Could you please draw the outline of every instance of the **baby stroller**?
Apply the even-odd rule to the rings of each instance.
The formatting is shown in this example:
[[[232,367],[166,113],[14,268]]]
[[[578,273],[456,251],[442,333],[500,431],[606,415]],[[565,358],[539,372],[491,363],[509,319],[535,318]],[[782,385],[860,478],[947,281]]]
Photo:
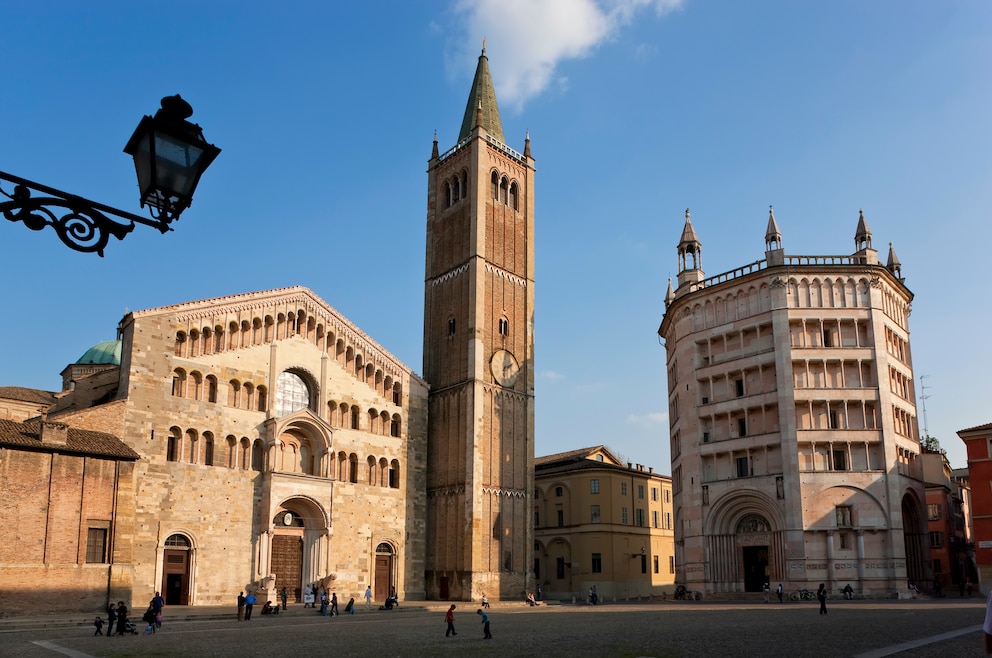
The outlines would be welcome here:
[[[138,630],[135,624],[129,619],[125,621],[125,633],[138,634]]]

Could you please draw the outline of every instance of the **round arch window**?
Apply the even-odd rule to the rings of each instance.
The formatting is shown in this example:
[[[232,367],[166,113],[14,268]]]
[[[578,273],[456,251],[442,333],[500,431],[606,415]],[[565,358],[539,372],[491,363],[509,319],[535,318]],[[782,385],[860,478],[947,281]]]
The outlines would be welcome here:
[[[164,546],[171,550],[191,550],[191,545],[189,539],[183,535],[179,534],[172,534],[166,540]]]
[[[393,549],[389,544],[385,543],[380,543],[376,549],[376,554],[393,554]]]
[[[309,385],[300,375],[289,371],[280,374],[277,380],[275,403],[275,414],[280,417],[304,409],[311,408],[311,402],[313,398]]]

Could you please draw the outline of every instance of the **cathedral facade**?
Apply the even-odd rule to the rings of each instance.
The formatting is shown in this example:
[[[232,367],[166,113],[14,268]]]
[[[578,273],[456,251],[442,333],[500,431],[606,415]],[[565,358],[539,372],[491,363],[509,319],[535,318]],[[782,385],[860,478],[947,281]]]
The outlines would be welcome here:
[[[238,592],[249,587],[272,599],[285,586],[292,600],[300,600],[305,585],[315,583],[356,598],[371,584],[379,601],[394,588],[405,598],[423,598],[424,501],[427,383],[308,289],[298,287],[212,299],[129,313],[120,323],[120,366],[73,380],[55,408],[56,417],[70,425],[104,429],[118,435],[141,456],[135,465],[131,581],[113,584],[141,601],[161,590],[168,604],[227,604]]]
[[[925,499],[908,324],[912,299],[891,244],[886,264],[880,263],[864,216],[858,218],[853,255],[786,256],[777,222],[770,210],[764,259],[709,278],[702,271],[701,242],[687,212],[678,251],[678,286],[667,290],[664,318],[658,332],[666,346],[677,574],[677,582],[703,592],[760,592],[765,582],[792,590],[822,584],[835,593],[849,583],[858,594],[906,592],[907,581],[929,582]]]

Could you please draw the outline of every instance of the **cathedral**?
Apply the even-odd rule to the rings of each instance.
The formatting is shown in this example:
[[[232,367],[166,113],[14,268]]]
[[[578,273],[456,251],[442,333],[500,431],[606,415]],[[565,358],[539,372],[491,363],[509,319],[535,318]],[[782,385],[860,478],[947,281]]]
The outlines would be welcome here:
[[[22,510],[15,522],[40,527],[25,546],[0,548],[9,594],[31,608],[31,583],[57,571],[74,582],[74,607],[120,600],[142,602],[160,591],[169,605],[230,604],[241,591],[254,590],[264,602],[285,587],[292,602],[313,584],[359,600],[368,585],[379,602],[395,591],[400,600],[518,598],[532,585],[533,533],[529,497],[534,487],[533,252],[534,166],[528,138],[521,153],[506,146],[486,54],[482,49],[456,145],[441,154],[436,138],[429,159],[423,373],[422,377],[309,289],[297,287],[232,295],[127,313],[117,326],[118,340],[96,346],[62,372],[63,391],[53,394],[14,387],[1,387],[0,466],[5,510]],[[70,525],[60,527],[60,551],[51,550],[53,513]],[[53,484],[72,474],[67,488],[31,486],[41,474]]]
[[[885,264],[879,261],[866,220],[859,214],[854,236],[855,252],[849,255],[786,255],[776,217],[770,209],[765,238],[765,258],[708,278],[702,270],[702,245],[687,209],[678,247],[678,283],[674,290],[669,280],[664,317],[658,332],[666,347],[677,581],[703,593],[760,592],[765,585],[815,589],[822,582],[835,595],[848,583],[858,595],[908,593],[907,582],[930,582],[926,508],[908,323],[913,297],[891,244]]]

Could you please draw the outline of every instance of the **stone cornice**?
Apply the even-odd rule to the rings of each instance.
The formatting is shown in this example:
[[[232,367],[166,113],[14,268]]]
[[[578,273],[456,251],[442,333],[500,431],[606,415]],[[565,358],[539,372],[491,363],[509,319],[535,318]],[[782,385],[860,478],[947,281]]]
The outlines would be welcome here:
[[[228,323],[234,316],[241,320],[259,318],[264,319],[265,315],[276,315],[280,312],[302,310],[309,316],[316,318],[326,331],[332,331],[365,355],[368,360],[378,365],[387,373],[399,378],[401,373],[419,379],[413,370],[348,320],[337,310],[306,287],[293,287],[233,295],[189,302],[132,312],[130,318],[137,319],[166,315],[172,315],[171,320],[179,324],[195,325],[208,318],[211,325],[222,322],[226,332]]]

